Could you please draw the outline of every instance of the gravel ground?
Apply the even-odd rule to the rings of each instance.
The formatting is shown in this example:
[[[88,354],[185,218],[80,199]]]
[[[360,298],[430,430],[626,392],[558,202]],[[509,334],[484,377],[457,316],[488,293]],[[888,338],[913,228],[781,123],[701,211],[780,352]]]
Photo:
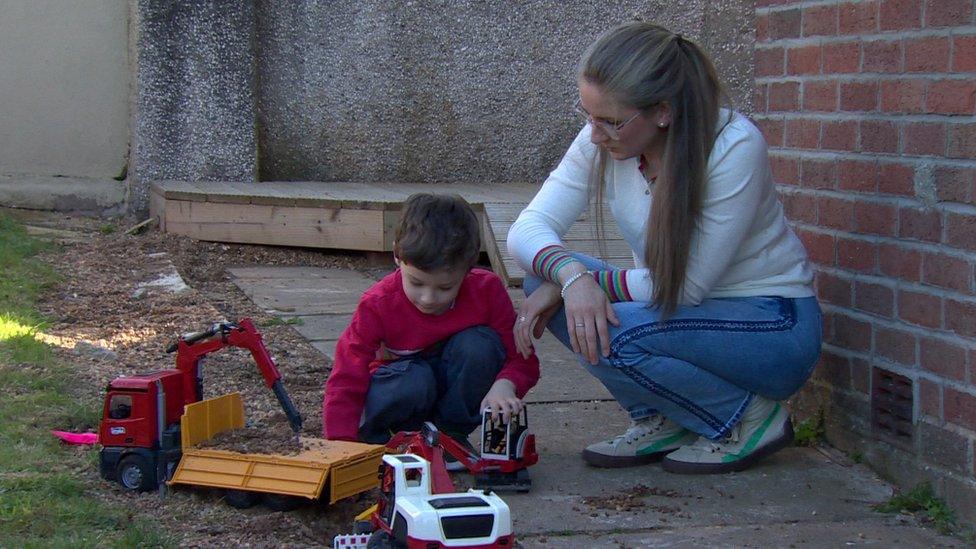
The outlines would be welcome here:
[[[320,434],[323,385],[328,373],[328,359],[291,328],[255,307],[231,281],[225,269],[234,266],[302,265],[358,269],[377,279],[384,270],[370,268],[364,256],[299,249],[200,242],[151,230],[134,236],[123,233],[136,222],[116,220],[114,227],[104,220],[18,210],[2,210],[26,223],[31,231],[51,236],[60,244],[41,256],[63,275],[59,283],[42,296],[39,307],[50,323],[42,330],[62,359],[75,367],[83,381],[78,388],[78,397],[101,400],[108,381],[118,376],[172,367],[174,357],[164,350],[180,334],[203,329],[216,321],[250,317],[255,321],[283,377],[286,388],[304,418],[304,436]],[[351,531],[352,517],[372,503],[373,493],[329,505],[315,504],[287,513],[275,513],[261,506],[239,511],[223,504],[218,493],[204,489],[174,488],[161,501],[158,493],[126,494],[118,486],[100,479],[96,469],[79,472],[89,478],[92,496],[122,502],[135,514],[150,517],[179,536],[182,546],[216,546],[287,547],[330,546],[334,534]],[[250,429],[237,435],[246,439],[251,430],[270,432],[269,439],[293,443],[291,433],[276,402],[247,351],[229,348],[207,356],[204,368],[205,398],[239,390],[243,395]],[[173,264],[189,288],[179,293],[140,284],[158,279]],[[96,429],[97,425],[70,425],[75,430]],[[83,452],[92,450],[66,447],[65,451]]]

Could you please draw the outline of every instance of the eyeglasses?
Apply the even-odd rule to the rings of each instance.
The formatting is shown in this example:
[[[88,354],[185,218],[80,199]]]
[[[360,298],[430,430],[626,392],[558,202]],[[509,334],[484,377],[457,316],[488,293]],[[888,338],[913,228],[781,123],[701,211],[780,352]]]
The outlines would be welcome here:
[[[619,134],[620,130],[637,118],[641,114],[639,112],[627,120],[619,124],[615,124],[599,119],[595,118],[586,111],[582,106],[581,99],[577,99],[574,105],[574,111],[583,118],[584,122],[589,123],[597,127],[612,140],[619,140]]]

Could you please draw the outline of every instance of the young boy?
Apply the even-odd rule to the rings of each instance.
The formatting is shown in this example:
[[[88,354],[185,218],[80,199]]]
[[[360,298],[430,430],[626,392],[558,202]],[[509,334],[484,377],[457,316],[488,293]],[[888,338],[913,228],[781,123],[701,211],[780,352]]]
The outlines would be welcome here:
[[[474,268],[480,249],[479,224],[470,206],[459,196],[416,194],[407,199],[393,248],[398,269],[365,292],[352,319],[337,344],[334,366],[325,388],[323,430],[326,438],[383,444],[399,430],[418,430],[425,421],[432,421],[440,430],[462,443],[481,422],[481,412],[487,407],[507,417],[521,410],[523,396],[539,379],[539,364],[536,356],[522,357],[516,350],[512,330],[516,313],[502,281],[490,271]]]

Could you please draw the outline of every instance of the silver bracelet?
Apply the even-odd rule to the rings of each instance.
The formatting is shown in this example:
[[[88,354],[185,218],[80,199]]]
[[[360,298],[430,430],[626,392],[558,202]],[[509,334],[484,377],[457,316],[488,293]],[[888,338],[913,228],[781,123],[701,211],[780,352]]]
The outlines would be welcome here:
[[[579,272],[569,277],[566,281],[562,286],[560,293],[561,298],[565,301],[565,296],[568,289],[571,285],[581,278],[589,273],[589,271],[582,271],[584,272]]]

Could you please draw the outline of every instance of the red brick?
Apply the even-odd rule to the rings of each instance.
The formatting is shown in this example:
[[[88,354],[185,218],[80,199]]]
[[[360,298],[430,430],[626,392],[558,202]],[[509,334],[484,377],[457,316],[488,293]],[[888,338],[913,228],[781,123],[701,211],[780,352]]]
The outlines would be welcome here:
[[[969,250],[976,250],[976,216],[952,213],[946,213],[946,242],[952,246]]]
[[[796,38],[800,36],[801,30],[801,9],[790,9],[785,10],[770,12],[768,26],[770,39],[777,40],[787,38]]]
[[[955,79],[951,80],[939,80],[931,83],[928,89],[926,97],[927,112],[938,114],[973,114],[976,110],[976,81],[969,79]]]
[[[927,82],[922,79],[900,79],[898,80],[882,81],[880,87],[880,107],[883,112],[904,113],[924,113],[925,92]]]
[[[814,263],[832,267],[835,263],[835,246],[834,237],[830,234],[815,232],[807,230],[798,229],[796,232],[802,242],[810,260]]]
[[[799,161],[797,158],[771,154],[770,159],[771,169],[774,182],[787,185],[799,185],[800,180]]]
[[[820,123],[816,120],[804,119],[787,119],[785,125],[785,147],[808,149],[816,149],[819,144]]]
[[[821,47],[818,45],[790,48],[787,52],[786,71],[788,75],[798,75],[819,74],[821,69]]]
[[[872,111],[878,109],[878,83],[874,81],[870,82],[845,82],[840,84],[840,109],[843,111]]]
[[[846,357],[826,351],[823,351],[814,370],[816,378],[821,380],[839,389],[847,389],[851,388],[851,383],[850,360]]]
[[[851,370],[852,388],[861,393],[867,395],[870,390],[871,368],[870,362],[864,359],[856,357],[851,357]]]
[[[768,111],[767,93],[768,85],[759,83],[754,86],[753,94],[753,102],[756,113],[764,113]]]
[[[972,20],[972,0],[927,0],[925,11],[925,27],[936,27],[957,26],[965,24]]]
[[[860,149],[867,152],[888,153],[893,153],[897,152],[898,142],[898,132],[895,124],[891,122],[876,120],[862,120],[860,123]]]
[[[837,252],[838,266],[844,268],[863,273],[872,273],[875,271],[877,262],[877,245],[867,241],[850,239],[838,237],[837,244]]]
[[[919,386],[920,408],[923,413],[931,417],[941,420],[941,410],[942,406],[941,399],[941,385],[932,381],[922,378],[918,378]]]
[[[838,43],[824,44],[823,49],[823,73],[851,73],[858,72],[860,64],[860,46],[858,42],[847,42],[843,43]]]
[[[877,175],[877,166],[875,162],[855,160],[843,160],[838,163],[837,177],[838,179],[838,190],[873,193],[877,191],[878,178]]]
[[[813,224],[817,224],[817,218],[816,197],[808,194],[792,193],[788,194],[784,193],[780,193],[780,198],[783,203],[786,217],[789,221]]]
[[[769,111],[790,111],[797,110],[799,106],[799,82],[779,82],[770,84],[768,92],[768,107]]]
[[[784,127],[784,121],[780,119],[761,118],[755,120],[755,123],[762,133],[768,145],[774,147],[780,147],[783,145]]]
[[[850,231],[854,230],[854,203],[853,201],[831,196],[817,196],[817,210],[819,214],[820,226],[829,229],[836,229],[842,231]]]
[[[855,297],[854,308],[888,318],[892,316],[894,308],[894,293],[892,289],[883,285],[870,283],[863,281],[855,281]]]
[[[942,219],[940,211],[933,209],[920,209],[906,207],[899,209],[899,226],[898,237],[933,242],[941,241],[942,225]]]
[[[878,10],[877,3],[873,1],[861,2],[843,4],[838,7],[838,30],[839,34],[872,34],[877,31],[878,25]]]
[[[855,202],[854,215],[855,230],[861,233],[888,236],[893,236],[895,232],[895,227],[897,219],[897,211],[895,206],[889,204],[873,203],[859,200]]]
[[[907,322],[929,328],[940,328],[942,315],[940,298],[927,293],[917,292],[903,289],[898,291],[898,317]]]
[[[879,27],[882,31],[887,30],[901,30],[917,28],[921,27],[921,0],[881,0],[879,11]]]
[[[910,332],[896,329],[891,329],[876,325],[874,327],[875,333],[874,338],[875,346],[874,353],[897,363],[914,366],[916,362],[916,336]]]
[[[849,350],[866,352],[870,350],[871,344],[871,324],[853,318],[842,314],[837,314],[834,318],[834,334],[833,341],[836,345]]]
[[[918,251],[907,248],[900,244],[880,244],[879,249],[879,268],[881,273],[904,281],[915,282],[920,281],[921,263],[921,255]]]
[[[960,381],[965,380],[966,372],[966,349],[954,344],[934,338],[922,337],[920,341],[920,365],[925,370],[944,377]]]
[[[784,48],[780,47],[773,47],[771,48],[757,48],[754,53],[755,73],[755,77],[772,76],[781,76],[785,74],[784,69]]]
[[[756,17],[755,29],[756,27],[756,39],[758,43],[768,41],[769,37],[769,17],[765,14],[761,14]]]
[[[801,186],[806,188],[827,189],[834,189],[836,180],[836,163],[832,161],[809,159],[801,159]]]
[[[951,387],[944,387],[943,402],[945,420],[949,422],[976,432],[976,396],[959,391]]]
[[[814,111],[836,111],[838,107],[838,95],[837,91],[838,87],[837,82],[833,80],[828,80],[824,81],[807,81],[803,83],[803,109]]]
[[[878,189],[880,193],[910,196],[914,196],[914,166],[892,163],[884,163],[879,165],[878,174]]]
[[[976,35],[953,36],[953,57],[952,68],[953,72],[972,72],[976,71]]]
[[[974,203],[974,187],[976,187],[976,168],[962,168],[950,166],[937,166],[934,171],[933,176],[937,198],[941,201],[968,203]]]
[[[951,158],[976,158],[976,123],[969,123],[967,124],[948,124],[948,147],[947,156]]]
[[[969,261],[941,253],[926,253],[923,257],[923,275],[922,279],[924,283],[968,294],[972,294],[973,267]]]
[[[967,302],[950,299],[946,299],[944,305],[944,325],[946,329],[952,331],[961,336],[971,338],[976,337],[976,302],[971,301]]]
[[[818,272],[816,275],[816,283],[817,293],[821,301],[842,307],[850,307],[852,303],[852,287],[851,280],[847,278],[841,277],[825,272]]]
[[[820,148],[826,150],[856,151],[857,146],[857,140],[858,122],[851,120],[844,121],[825,121],[822,123],[823,133]]]
[[[946,136],[945,124],[939,123],[908,123],[903,126],[903,153],[911,155],[934,155],[941,156],[945,154]]]
[[[927,37],[914,40],[906,40],[904,45],[905,51],[905,72],[943,72],[949,69],[949,39],[945,37]]]
[[[865,73],[879,72],[880,73],[901,73],[903,56],[901,42],[896,40],[876,40],[878,41],[864,42],[862,45],[863,57],[861,70]]]
[[[802,32],[803,36],[814,36],[833,35],[837,33],[837,6],[828,5],[802,9]]]

